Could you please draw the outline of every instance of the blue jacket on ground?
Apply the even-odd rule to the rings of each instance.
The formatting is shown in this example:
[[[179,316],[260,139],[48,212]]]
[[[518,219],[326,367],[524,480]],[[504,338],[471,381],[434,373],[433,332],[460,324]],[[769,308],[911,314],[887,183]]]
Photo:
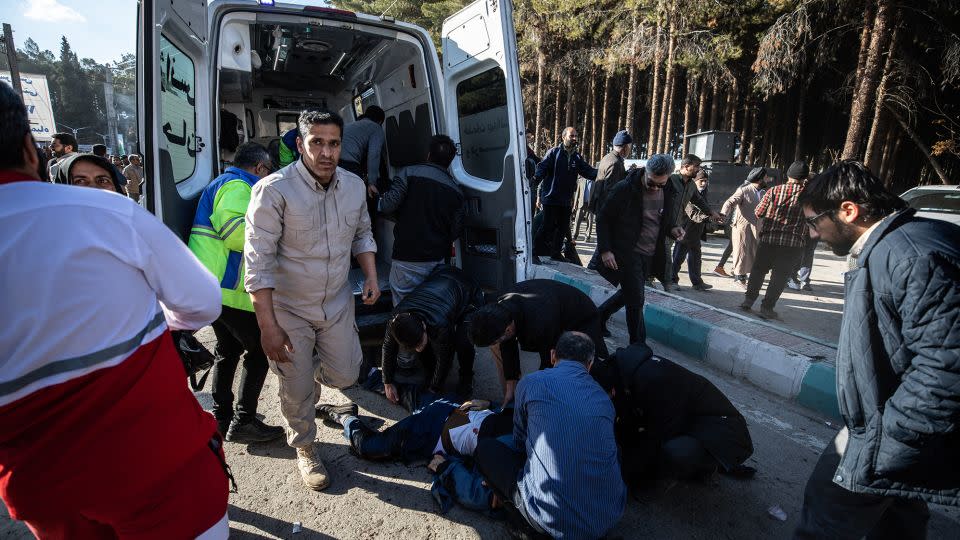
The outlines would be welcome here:
[[[535,176],[536,182],[540,185],[539,196],[542,205],[571,207],[576,189],[578,175],[592,180],[596,179],[597,170],[589,165],[576,150],[569,152],[561,145],[550,149],[537,166]]]
[[[886,218],[868,238],[854,268],[845,274],[845,302],[837,358],[837,393],[840,411],[849,430],[848,444],[833,480],[853,492],[924,500],[936,504],[960,506],[960,364],[960,228],[947,222],[914,217],[915,209],[905,209]]]

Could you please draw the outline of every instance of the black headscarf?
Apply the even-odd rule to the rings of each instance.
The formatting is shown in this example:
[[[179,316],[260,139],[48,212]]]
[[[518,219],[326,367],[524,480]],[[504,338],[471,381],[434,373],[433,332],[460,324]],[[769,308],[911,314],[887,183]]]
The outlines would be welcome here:
[[[115,191],[121,195],[125,195],[124,187],[125,181],[122,175],[113,164],[104,158],[93,154],[75,154],[67,157],[58,163],[59,167],[57,173],[54,183],[72,185],[70,178],[70,171],[75,164],[81,161],[85,161],[95,165],[109,172],[113,181]]]

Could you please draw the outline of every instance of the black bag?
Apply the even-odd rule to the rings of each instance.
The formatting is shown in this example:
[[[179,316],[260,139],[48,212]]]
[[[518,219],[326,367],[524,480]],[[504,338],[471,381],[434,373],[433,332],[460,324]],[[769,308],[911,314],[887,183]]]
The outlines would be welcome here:
[[[191,386],[194,391],[200,391],[203,387],[212,367],[218,359],[196,339],[191,331],[172,331],[172,336]],[[197,375],[203,372],[198,381]]]

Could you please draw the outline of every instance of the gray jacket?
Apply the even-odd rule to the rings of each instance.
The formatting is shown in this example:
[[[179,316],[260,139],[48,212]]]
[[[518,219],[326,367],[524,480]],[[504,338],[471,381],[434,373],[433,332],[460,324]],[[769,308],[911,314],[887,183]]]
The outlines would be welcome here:
[[[837,393],[840,411],[849,431],[848,444],[834,477],[834,482],[853,492],[921,499],[936,504],[960,506],[960,317],[960,227],[942,221],[917,218],[912,208],[893,214],[872,231],[857,260],[857,266],[845,275],[845,302],[837,359]]]

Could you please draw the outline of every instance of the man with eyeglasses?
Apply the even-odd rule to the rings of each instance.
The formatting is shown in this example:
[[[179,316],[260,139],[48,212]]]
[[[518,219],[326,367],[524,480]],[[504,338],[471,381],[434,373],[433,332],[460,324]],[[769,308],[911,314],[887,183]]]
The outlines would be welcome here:
[[[799,199],[811,237],[824,240],[838,256],[849,255],[850,269],[845,276],[844,307],[836,364],[839,406],[845,426],[822,454],[806,484],[802,514],[794,538],[925,538],[929,518],[928,503],[960,507],[960,352],[960,228],[943,221],[920,218],[860,162],[844,160],[821,173],[810,182]]]
[[[252,187],[262,178],[272,173],[272,161],[266,148],[254,142],[248,142],[238,146],[232,166],[205,188],[200,199],[188,243],[190,249],[204,265],[220,282],[223,306],[220,317],[212,323],[217,342],[215,353],[219,359],[212,371],[213,412],[220,432],[228,441],[245,444],[270,441],[284,435],[283,427],[266,425],[256,417],[258,401],[268,370],[268,363],[261,346],[259,328],[250,297],[243,287],[242,258],[245,230],[245,214],[251,198]],[[236,411],[233,407],[233,382],[241,355],[245,352]]]
[[[645,342],[646,334],[642,313],[645,283],[648,276],[656,276],[664,283],[669,283],[667,269],[673,267],[668,258],[667,237],[682,241],[684,234],[683,228],[675,225],[679,218],[668,211],[675,206],[673,192],[664,191],[675,165],[673,157],[667,154],[656,154],[648,159],[644,167],[632,170],[625,179],[611,189],[597,217],[597,241],[602,263],[599,273],[612,284],[622,287],[599,307],[603,325],[620,308],[626,306],[626,317],[630,343]]]
[[[778,319],[779,315],[773,310],[802,255],[807,242],[806,227],[798,200],[810,170],[804,161],[798,160],[791,164],[787,171],[787,182],[768,189],[756,208],[755,214],[761,221],[758,237],[758,246],[750,273],[744,301],[739,308],[749,312],[758,297],[767,273],[772,273],[758,316],[765,319]]]

